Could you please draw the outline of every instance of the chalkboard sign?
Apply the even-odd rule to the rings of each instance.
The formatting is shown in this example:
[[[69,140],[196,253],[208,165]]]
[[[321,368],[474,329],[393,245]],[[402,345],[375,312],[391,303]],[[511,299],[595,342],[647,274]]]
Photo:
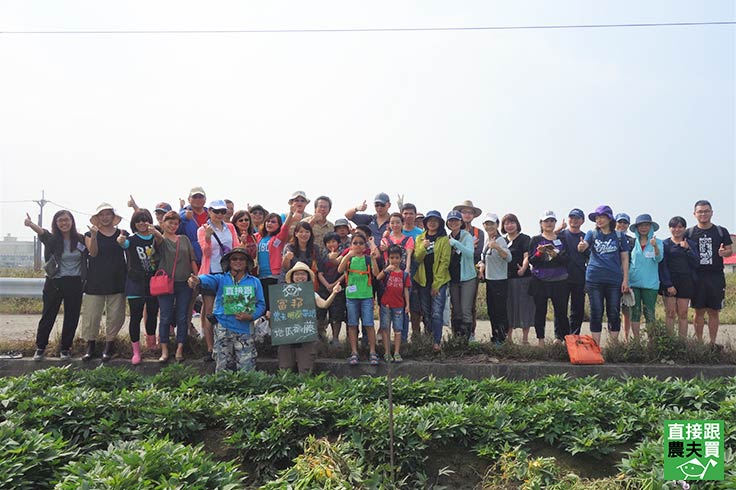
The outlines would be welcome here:
[[[272,345],[283,345],[316,341],[318,337],[317,329],[316,308],[314,298],[314,288],[312,282],[301,282],[299,283],[278,284],[269,286],[269,303],[271,315],[270,321]]]

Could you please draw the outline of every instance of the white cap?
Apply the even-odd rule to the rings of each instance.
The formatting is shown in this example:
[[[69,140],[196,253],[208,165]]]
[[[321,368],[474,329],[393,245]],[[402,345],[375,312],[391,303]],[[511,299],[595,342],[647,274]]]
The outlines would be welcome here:
[[[483,223],[491,221],[491,222],[498,223],[499,219],[497,215],[489,212],[490,213],[486,213],[483,219]]]
[[[553,219],[557,222],[557,218],[555,213],[551,210],[545,210],[542,214],[539,219],[540,221],[544,221],[549,219]]]

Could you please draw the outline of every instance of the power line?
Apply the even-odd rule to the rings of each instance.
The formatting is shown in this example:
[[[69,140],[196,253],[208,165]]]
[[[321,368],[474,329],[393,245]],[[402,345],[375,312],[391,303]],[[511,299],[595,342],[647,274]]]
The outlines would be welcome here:
[[[77,210],[71,208],[62,204],[49,200],[47,200],[48,203],[63,209],[66,210],[76,213],[88,216],[93,216],[92,214]]]
[[[455,27],[383,28],[347,28],[325,29],[186,29],[178,30],[174,29],[130,30],[52,30],[26,31],[0,31],[0,35],[88,35],[92,34],[133,35],[160,34],[248,34],[271,33],[307,33],[396,32],[460,31],[518,30],[563,29],[627,28],[670,27],[706,26],[735,25],[736,21],[714,21],[710,22],[684,22],[650,23],[608,24],[543,25],[497,26]]]
[[[5,201],[0,201],[0,204],[21,203],[32,203],[36,201],[32,200],[3,200]]]

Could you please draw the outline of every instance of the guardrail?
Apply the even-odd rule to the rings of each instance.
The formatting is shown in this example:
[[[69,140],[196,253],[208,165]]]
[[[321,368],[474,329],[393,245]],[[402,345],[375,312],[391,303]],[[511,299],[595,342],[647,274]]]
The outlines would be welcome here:
[[[0,277],[0,298],[13,298],[17,297],[24,298],[41,298],[45,279],[43,278],[12,278]]]

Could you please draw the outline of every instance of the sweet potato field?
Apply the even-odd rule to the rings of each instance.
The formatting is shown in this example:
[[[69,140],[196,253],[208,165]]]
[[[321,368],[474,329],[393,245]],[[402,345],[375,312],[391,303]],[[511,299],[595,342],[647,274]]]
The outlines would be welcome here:
[[[149,378],[127,369],[78,370],[54,367],[23,377],[0,379],[0,489],[235,489],[244,488],[283,489],[458,488],[499,489],[650,489],[682,487],[662,480],[662,426],[665,419],[716,419],[725,421],[726,481],[692,483],[692,490],[736,488],[736,379],[697,380],[611,379],[553,377],[523,382],[494,379],[473,382],[463,378],[411,380],[400,378],[393,380],[394,464],[390,465],[389,409],[386,378],[370,377],[351,379],[327,376],[303,377],[289,374],[237,373],[200,376],[187,366],[172,366]]]

